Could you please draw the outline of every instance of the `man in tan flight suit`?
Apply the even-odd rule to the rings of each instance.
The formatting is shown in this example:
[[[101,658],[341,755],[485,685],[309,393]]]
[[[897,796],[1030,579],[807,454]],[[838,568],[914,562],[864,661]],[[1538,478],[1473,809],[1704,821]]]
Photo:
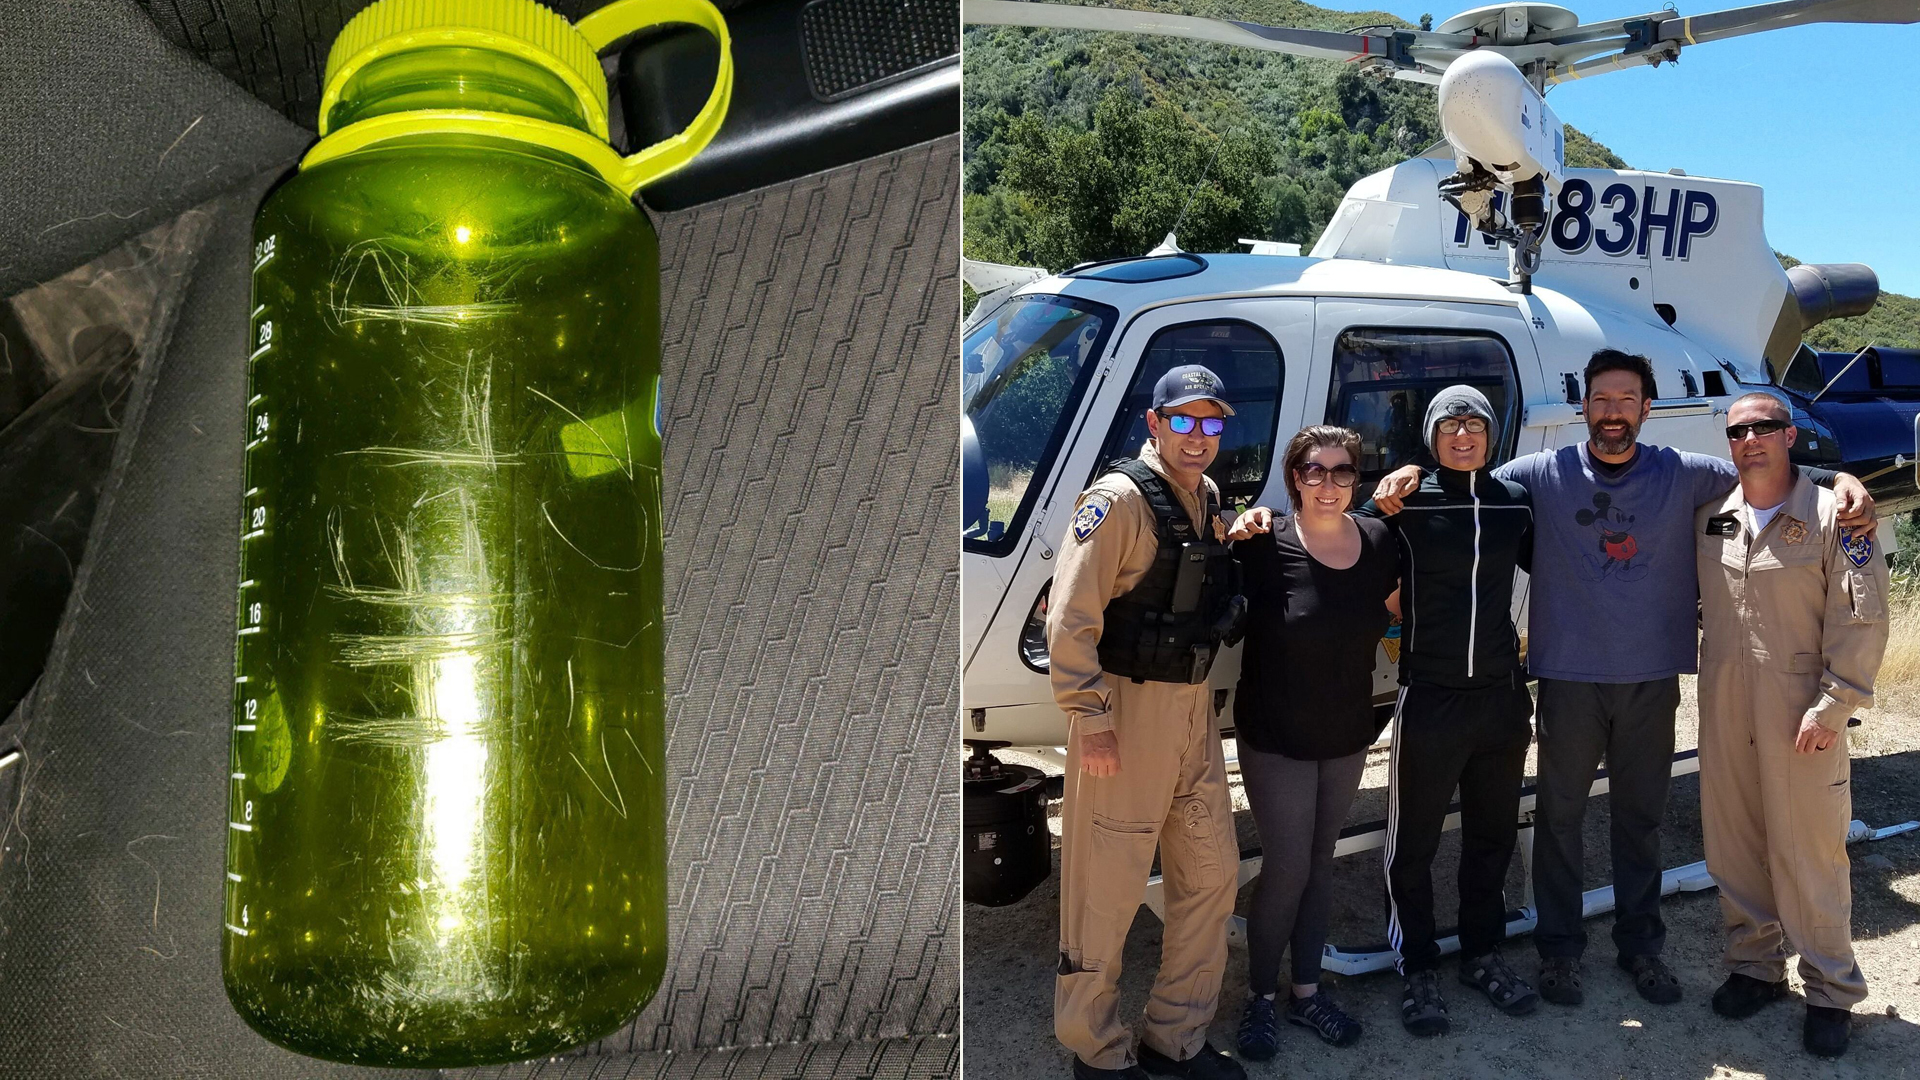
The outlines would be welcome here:
[[[1167,1075],[1244,1080],[1242,1066],[1205,1042],[1227,962],[1226,922],[1234,906],[1238,853],[1221,747],[1206,674],[1218,643],[1205,632],[1229,589],[1216,486],[1203,472],[1217,455],[1229,408],[1219,378],[1201,366],[1174,367],[1157,385],[1146,417],[1150,436],[1137,461],[1120,463],[1081,494],[1049,596],[1047,627],[1052,688],[1070,723],[1063,810],[1060,956],[1055,999],[1055,1035],[1076,1054],[1074,1075],[1081,1080]],[[1161,851],[1166,914],[1161,961],[1136,1058],[1127,1027],[1116,1016],[1122,950],[1148,878],[1157,843]],[[1188,603],[1181,604],[1174,563],[1205,565],[1206,582],[1184,581]]]
[[[1737,398],[1727,415],[1731,457],[1740,470],[1740,488],[1696,513],[1697,556],[1704,625],[1699,681],[1702,810],[1708,868],[1718,886],[1728,937],[1724,957],[1731,974],[1712,999],[1716,1013],[1742,1019],[1786,993],[1785,963],[1796,947],[1808,1005],[1802,1041],[1812,1054],[1835,1057],[1847,1048],[1849,1008],[1867,993],[1850,941],[1851,895],[1846,840],[1851,814],[1846,724],[1853,711],[1871,705],[1872,684],[1887,644],[1887,569],[1870,535],[1837,526],[1834,495],[1794,472],[1787,455],[1797,436],[1786,405],[1767,393]]]

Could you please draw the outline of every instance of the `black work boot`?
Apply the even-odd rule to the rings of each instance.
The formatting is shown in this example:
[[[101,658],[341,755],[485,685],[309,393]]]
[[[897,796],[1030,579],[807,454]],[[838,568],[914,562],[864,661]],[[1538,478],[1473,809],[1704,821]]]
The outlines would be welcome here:
[[[1087,1064],[1076,1056],[1073,1068],[1074,1080],[1147,1080],[1147,1073],[1137,1064],[1118,1069],[1108,1069],[1098,1068]]]
[[[1712,995],[1712,1008],[1717,1015],[1736,1020],[1748,1018],[1773,1001],[1785,996],[1788,992],[1788,984],[1784,978],[1776,982],[1768,982],[1735,972]]]
[[[1195,1055],[1183,1061],[1177,1061],[1160,1053],[1143,1042],[1138,1047],[1139,1062],[1148,1074],[1180,1077],[1192,1080],[1246,1080],[1246,1072],[1240,1064],[1227,1054],[1204,1043]]]
[[[1850,1010],[1817,1006],[1808,1004],[1803,1030],[1803,1046],[1808,1052],[1821,1057],[1832,1058],[1841,1056],[1847,1048],[1850,1036]]]

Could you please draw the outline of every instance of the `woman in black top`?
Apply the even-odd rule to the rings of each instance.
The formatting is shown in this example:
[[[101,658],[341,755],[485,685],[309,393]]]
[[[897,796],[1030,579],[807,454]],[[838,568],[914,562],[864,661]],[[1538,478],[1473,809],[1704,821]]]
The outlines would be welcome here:
[[[1382,730],[1372,707],[1375,650],[1392,617],[1388,605],[1400,578],[1398,544],[1381,520],[1348,516],[1357,482],[1360,437],[1349,429],[1315,425],[1294,436],[1282,460],[1285,480],[1295,511],[1277,520],[1263,507],[1248,512],[1235,524],[1233,553],[1243,566],[1250,611],[1235,711],[1240,768],[1262,841],[1264,861],[1248,924],[1250,998],[1238,1033],[1241,1056],[1262,1061],[1278,1052],[1276,1005],[1281,954],[1292,945],[1292,988],[1284,1010],[1289,1021],[1310,1028],[1333,1045],[1352,1045],[1361,1030],[1318,986],[1330,905],[1330,866],[1334,847],[1364,772],[1366,751]]]

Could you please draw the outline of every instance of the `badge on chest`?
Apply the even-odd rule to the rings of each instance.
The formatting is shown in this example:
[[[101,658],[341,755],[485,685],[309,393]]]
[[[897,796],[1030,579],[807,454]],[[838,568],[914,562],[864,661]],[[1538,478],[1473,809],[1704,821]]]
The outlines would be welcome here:
[[[1706,536],[1725,537],[1738,536],[1741,530],[1738,519],[1732,515],[1718,515],[1708,518],[1704,531]]]

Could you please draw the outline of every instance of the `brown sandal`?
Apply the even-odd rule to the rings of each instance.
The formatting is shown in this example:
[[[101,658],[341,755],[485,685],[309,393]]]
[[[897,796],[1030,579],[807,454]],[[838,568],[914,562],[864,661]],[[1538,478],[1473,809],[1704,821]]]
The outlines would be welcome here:
[[[1539,990],[1542,997],[1556,1004],[1570,1006],[1582,1005],[1584,998],[1581,976],[1580,960],[1572,957],[1549,957],[1542,960],[1539,976]]]
[[[1672,1004],[1678,1002],[1682,996],[1679,981],[1657,956],[1643,955],[1631,957],[1618,957],[1619,966],[1633,975],[1636,989],[1645,1000],[1657,1004]]]

